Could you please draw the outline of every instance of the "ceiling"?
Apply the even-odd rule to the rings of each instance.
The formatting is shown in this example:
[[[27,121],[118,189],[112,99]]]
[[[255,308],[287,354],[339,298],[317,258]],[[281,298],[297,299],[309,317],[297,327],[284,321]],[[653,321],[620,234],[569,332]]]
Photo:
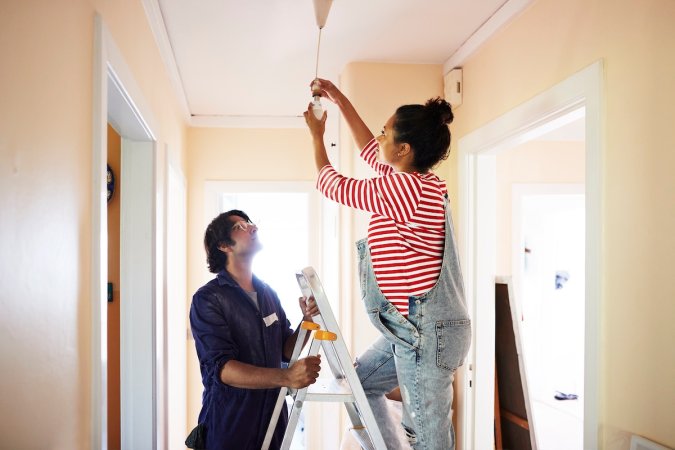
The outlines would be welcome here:
[[[305,126],[299,118],[310,100],[309,84],[315,75],[319,29],[316,23],[313,0],[143,0],[154,33],[186,116],[193,126],[284,127]],[[443,65],[444,73],[457,66],[534,0],[334,0],[325,26],[322,30],[317,75],[336,81],[347,62],[358,61]]]

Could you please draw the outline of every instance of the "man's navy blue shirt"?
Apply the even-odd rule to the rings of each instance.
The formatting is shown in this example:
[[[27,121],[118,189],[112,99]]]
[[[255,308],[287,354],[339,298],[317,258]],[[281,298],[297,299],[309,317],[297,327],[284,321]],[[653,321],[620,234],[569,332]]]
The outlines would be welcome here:
[[[259,367],[280,368],[283,359],[283,343],[293,333],[277,295],[269,286],[254,276],[253,285],[257,294],[259,310],[255,307],[247,293],[224,270],[194,294],[190,311],[190,321],[197,351],[204,388],[202,408],[199,417],[199,423],[205,424],[207,449],[260,450],[280,389],[243,389],[224,384],[220,378],[221,369],[230,359]],[[287,421],[287,413],[285,403],[270,449],[280,448]]]

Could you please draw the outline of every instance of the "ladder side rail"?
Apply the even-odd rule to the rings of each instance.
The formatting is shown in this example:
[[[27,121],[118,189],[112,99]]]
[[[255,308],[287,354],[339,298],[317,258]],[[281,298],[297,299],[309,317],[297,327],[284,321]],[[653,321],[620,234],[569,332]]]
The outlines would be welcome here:
[[[281,387],[266,433],[261,450],[268,450],[281,413],[282,407],[286,400],[285,397],[290,392],[295,392],[287,387]],[[300,322],[298,334],[291,357],[288,363],[289,367],[296,362],[303,348],[305,339],[309,332],[311,335],[312,330],[305,327],[304,322]]]
[[[288,422],[282,443],[281,450],[287,450],[289,449],[293,439],[299,418],[304,402],[307,393],[308,387],[306,387],[298,390],[289,414]],[[312,356],[316,355],[321,345],[321,341],[315,339],[310,346],[309,355]]]
[[[308,330],[302,327],[302,322],[299,327],[299,331],[294,347],[291,357],[288,364],[289,367],[296,362],[303,348],[305,339],[307,335]]]
[[[319,308],[320,313],[325,324],[325,329],[334,332],[338,337],[338,341],[344,341],[340,328],[338,324],[319,278],[315,271],[312,267],[307,267],[301,271],[309,289],[313,294]]]
[[[327,341],[329,342],[323,342],[323,352],[333,373],[335,379],[341,380],[346,378],[346,373],[341,361],[345,361],[347,365],[351,363],[351,359],[341,360],[339,355],[335,346],[335,342]]]
[[[322,329],[333,332],[338,336],[338,341],[343,339],[336,321],[332,313],[332,310],[323,290],[314,287],[310,284],[308,276],[304,271],[311,270],[311,274],[314,270],[310,267],[305,269],[300,273],[296,274],[297,280],[302,292],[303,296],[308,297],[313,297],[315,300],[319,309],[319,314],[312,317],[315,322],[320,324]],[[335,378],[340,379],[345,378],[344,370],[336,359],[336,355],[331,353],[331,349],[324,348],[324,353],[328,360],[329,366]],[[320,282],[317,284],[320,286]],[[332,343],[331,341],[325,341]],[[351,359],[346,360],[351,361]]]
[[[312,267],[303,268],[302,274],[307,282],[309,288],[315,297],[322,319],[325,323],[325,329],[332,331],[339,336],[337,341],[331,343],[338,360],[350,364],[351,369],[353,369],[353,360],[346,346],[346,344],[342,336],[338,325],[319,279]],[[348,369],[345,367],[340,367],[340,372],[339,376],[334,369],[335,378],[345,378]],[[354,380],[350,380],[350,385],[354,385]]]
[[[357,405],[366,405],[367,407],[360,408],[359,412],[367,429],[376,450],[385,450],[387,449],[377,423],[370,407],[366,396],[357,374],[353,366],[349,368],[345,368],[345,375],[356,401]],[[339,358],[343,359],[345,354],[349,357],[346,346],[343,342],[336,342],[336,349],[338,350]]]
[[[354,368],[351,364],[352,360],[330,306],[318,276],[312,267],[307,267],[302,270],[302,274],[313,294],[319,308],[320,313],[323,309],[322,317],[325,322],[326,327],[337,335],[338,339],[333,343],[339,360],[341,361],[348,362],[349,366],[343,368],[346,377],[356,401],[357,405],[365,405],[359,409],[359,413],[363,419],[375,449],[380,450],[387,450],[386,446],[359,379]]]
[[[355,427],[364,427],[363,422],[362,424],[362,419],[359,413],[355,402],[350,403],[344,403],[348,416],[354,428]]]
[[[265,438],[262,445],[261,450],[268,450],[271,443],[271,440],[278,421],[285,398],[288,391],[288,387],[281,387],[271,418],[270,422],[267,429]]]
[[[356,405],[365,405],[365,407],[359,409],[358,411],[362,418],[374,447],[378,450],[387,450],[387,446],[384,442],[384,438],[383,438],[372,411],[366,395],[360,382],[357,379],[357,383],[351,384],[352,394],[356,400]],[[356,377],[356,372],[353,373]]]
[[[363,450],[375,450],[367,432],[365,428],[351,428],[349,431],[359,444]]]

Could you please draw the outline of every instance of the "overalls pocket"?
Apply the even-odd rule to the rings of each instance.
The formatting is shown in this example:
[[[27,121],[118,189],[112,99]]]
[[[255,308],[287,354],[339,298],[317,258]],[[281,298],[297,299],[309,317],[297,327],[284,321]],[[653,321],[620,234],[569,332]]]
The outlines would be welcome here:
[[[471,343],[471,323],[470,319],[464,319],[460,320],[436,321],[437,353],[436,362],[438,367],[448,370],[453,371],[463,364]]]
[[[402,346],[411,350],[417,350],[417,340],[414,335],[414,327],[406,320],[401,320],[400,322],[392,321],[390,315],[382,312],[380,309],[370,309],[368,313],[371,322],[391,344]]]

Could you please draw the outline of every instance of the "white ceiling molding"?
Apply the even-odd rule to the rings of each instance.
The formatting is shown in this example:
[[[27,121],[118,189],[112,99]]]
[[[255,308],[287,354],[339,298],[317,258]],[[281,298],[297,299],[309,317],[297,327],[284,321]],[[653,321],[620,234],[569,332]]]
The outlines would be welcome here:
[[[171,44],[158,0],[142,0],[143,5],[154,37],[156,41],[160,54],[164,63],[172,86],[173,86],[179,106],[186,122],[190,123],[191,114],[183,84]]]
[[[241,95],[226,97],[235,106],[225,114],[218,114],[222,109],[220,103],[215,107],[203,107],[202,103],[208,104],[209,99],[204,97],[203,83],[196,92],[192,92],[188,82],[191,67],[184,68],[186,80],[184,79],[174,51],[181,44],[185,47],[185,41],[172,42],[169,36],[168,21],[170,17],[166,16],[171,10],[175,13],[176,8],[163,11],[161,0],[142,0],[143,7],[173,88],[180,111],[189,125],[211,127],[272,128],[301,128],[305,126],[303,117],[294,115],[294,111],[287,111],[286,107],[276,108],[280,115],[265,115],[264,108],[258,108],[260,114],[236,114],[244,109],[250,112],[251,108],[241,108]],[[476,26],[469,27],[465,31],[475,30],[459,47],[453,44],[452,48],[459,48],[443,65],[443,74],[460,65],[488,40],[533,2],[533,0],[491,0],[498,9]],[[194,114],[187,94],[195,95],[192,101],[200,105],[200,109],[217,113],[212,115],[206,114]],[[283,42],[279,44],[284,53],[293,56],[294,49],[284,46]],[[222,104],[223,98],[222,89],[215,94]],[[331,2],[331,0],[315,0]],[[186,39],[182,35],[178,39]],[[244,84],[248,81],[243,79]]]
[[[472,34],[444,64],[443,69],[443,74],[446,75],[453,69],[459,67],[486,42],[491,38],[504,26],[513,20],[519,14],[533,2],[533,0],[507,0],[497,11]]]
[[[306,124],[302,116],[234,116],[216,116],[196,115],[191,117],[190,125],[194,127],[240,128],[306,128]]]
[[[158,0],[143,0],[143,5],[160,53],[164,62],[182,112],[189,126],[198,127],[233,128],[302,128],[307,127],[302,116],[218,116],[192,115],[189,105],[180,73],[171,44]]]

